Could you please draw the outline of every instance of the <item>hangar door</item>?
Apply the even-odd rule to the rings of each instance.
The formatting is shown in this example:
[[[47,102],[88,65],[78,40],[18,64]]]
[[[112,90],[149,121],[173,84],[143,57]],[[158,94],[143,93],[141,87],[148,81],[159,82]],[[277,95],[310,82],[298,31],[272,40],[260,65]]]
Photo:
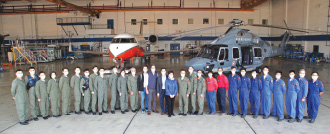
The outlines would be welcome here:
[[[171,43],[170,46],[170,50],[180,50],[180,43]],[[180,55],[180,52],[172,52],[174,53],[170,53],[170,55]]]

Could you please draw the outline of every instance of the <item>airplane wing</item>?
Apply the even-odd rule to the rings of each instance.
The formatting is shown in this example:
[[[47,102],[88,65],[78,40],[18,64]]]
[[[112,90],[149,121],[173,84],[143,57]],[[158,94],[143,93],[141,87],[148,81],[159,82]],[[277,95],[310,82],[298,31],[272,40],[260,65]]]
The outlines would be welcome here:
[[[186,49],[184,50],[177,50],[163,51],[149,52],[143,52],[143,56],[147,56],[160,54],[169,53],[179,52],[192,51],[199,51],[199,49]]]

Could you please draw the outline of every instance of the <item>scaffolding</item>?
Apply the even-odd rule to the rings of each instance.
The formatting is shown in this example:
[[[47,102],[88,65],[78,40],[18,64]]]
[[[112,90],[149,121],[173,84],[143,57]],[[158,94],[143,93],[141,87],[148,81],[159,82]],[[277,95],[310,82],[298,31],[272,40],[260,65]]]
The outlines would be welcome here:
[[[28,49],[24,43],[24,41],[18,40],[11,40],[10,43],[11,44],[14,58],[15,66],[18,64],[20,65],[25,64],[31,64],[31,66],[35,63],[36,63],[35,59],[33,55],[33,52],[32,52]]]
[[[328,16],[327,29],[327,35],[329,36],[329,31],[330,23],[330,0],[329,1],[328,12]],[[328,38],[327,36],[326,42],[326,46],[328,46],[328,42],[329,38],[328,40],[329,37]]]

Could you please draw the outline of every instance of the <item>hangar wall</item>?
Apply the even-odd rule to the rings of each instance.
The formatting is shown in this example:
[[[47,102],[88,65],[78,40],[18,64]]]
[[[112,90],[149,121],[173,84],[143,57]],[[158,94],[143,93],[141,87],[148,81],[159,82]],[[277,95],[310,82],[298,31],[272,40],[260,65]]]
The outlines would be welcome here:
[[[164,36],[178,32],[202,28],[215,26],[223,24],[218,24],[218,19],[223,19],[225,24],[232,19],[241,19],[247,23],[249,19],[253,19],[253,24],[261,24],[263,19],[268,20],[268,24],[271,24],[271,7],[272,0],[254,8],[256,9],[252,12],[228,11],[159,11],[147,11],[131,12],[127,11],[113,12],[102,12],[99,19],[93,18],[93,24],[106,24],[108,19],[114,19],[114,28],[115,34],[125,33],[138,34],[140,27],[139,25],[131,25],[131,19],[141,20],[146,19],[151,22],[155,22],[159,19],[163,19],[163,24],[149,23],[143,26],[143,35],[146,37],[152,34],[155,34],[159,36]],[[69,17],[87,17],[87,13],[73,12],[68,13],[48,14],[7,15],[0,15],[0,29],[1,27],[0,33],[8,34],[12,35],[7,39],[14,39],[18,38],[23,39],[34,39],[57,38],[67,38],[67,37],[60,26],[56,25],[56,18]],[[185,7],[212,7],[212,1],[196,0],[181,0]],[[229,8],[240,8],[240,0],[215,0],[215,7]],[[72,37],[75,38],[111,37],[114,35],[94,34],[86,34],[88,33],[83,26],[75,26],[79,34]],[[180,0],[153,0],[153,6],[161,6],[165,4],[167,6],[180,6]],[[228,28],[220,28],[204,32],[194,36],[218,36],[224,33]],[[260,36],[270,36],[270,28],[245,27]],[[150,5],[150,0],[139,0],[138,2],[133,0],[125,0],[125,5],[144,6],[148,6],[148,2]],[[116,5],[118,0],[98,0],[91,4],[94,5]],[[151,51],[158,49],[162,49],[169,50],[169,48],[165,48],[165,44],[169,44],[171,41],[164,42],[163,41],[158,43],[158,45],[151,47]],[[86,0],[68,0],[68,1],[81,6],[85,6],[90,2]],[[12,2],[7,5],[29,5],[29,2]],[[38,1],[30,4],[49,4],[49,2],[42,1]],[[70,26],[65,26],[64,30],[74,32],[73,28]],[[196,41],[178,41],[181,45]],[[209,24],[203,24],[203,19],[209,19]],[[173,19],[178,19],[178,24],[172,24]],[[188,19],[193,19],[193,24],[188,24]],[[124,6],[124,1],[122,1],[122,6]],[[200,43],[205,43],[208,41],[203,41]],[[104,44],[108,44],[110,42],[104,42]],[[76,45],[80,45],[82,43],[76,43]]]
[[[273,0],[272,3],[272,25],[283,25],[283,19],[286,20],[289,27],[296,27],[306,29],[310,29],[323,31],[327,31],[328,12],[329,0]],[[327,46],[326,45],[326,41],[290,41],[289,44],[300,44],[304,45],[306,52],[313,52],[313,45],[319,45],[319,52],[324,54],[325,57],[329,56],[330,50],[330,46]],[[271,34],[273,36],[278,36],[283,34],[283,30],[272,29]],[[308,33],[308,34],[293,32],[294,35],[304,35],[323,34],[321,33]],[[271,42],[276,45],[281,42]]]

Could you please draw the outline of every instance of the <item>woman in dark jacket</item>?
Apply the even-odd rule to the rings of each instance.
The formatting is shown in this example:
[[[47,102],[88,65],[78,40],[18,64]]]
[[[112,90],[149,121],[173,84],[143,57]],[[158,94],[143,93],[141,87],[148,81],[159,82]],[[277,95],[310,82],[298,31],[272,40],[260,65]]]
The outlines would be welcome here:
[[[165,85],[165,93],[168,103],[167,101],[168,107],[168,117],[175,116],[174,112],[173,114],[173,109],[175,98],[176,94],[177,96],[178,85],[177,87],[177,82],[173,75],[174,75],[174,72],[173,71],[169,71],[168,76],[169,76],[167,80],[166,78]]]

